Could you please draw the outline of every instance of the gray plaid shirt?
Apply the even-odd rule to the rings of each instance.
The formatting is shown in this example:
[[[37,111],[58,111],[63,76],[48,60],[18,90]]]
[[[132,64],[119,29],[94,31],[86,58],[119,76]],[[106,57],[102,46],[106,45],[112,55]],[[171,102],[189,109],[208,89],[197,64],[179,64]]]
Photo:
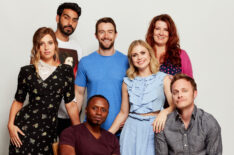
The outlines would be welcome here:
[[[155,135],[155,143],[156,155],[222,155],[222,148],[221,129],[218,123],[215,118],[211,115],[200,109],[195,106],[192,115],[189,125],[187,129],[185,129],[184,125],[177,110],[168,115],[164,130],[159,133]]]

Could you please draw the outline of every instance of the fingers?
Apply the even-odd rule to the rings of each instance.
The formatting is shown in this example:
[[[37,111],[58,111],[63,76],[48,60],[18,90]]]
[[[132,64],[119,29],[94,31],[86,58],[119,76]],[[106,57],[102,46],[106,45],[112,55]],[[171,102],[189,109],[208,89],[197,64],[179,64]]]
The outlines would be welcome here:
[[[17,147],[21,147],[22,143],[22,142],[19,137],[18,134],[18,132],[22,135],[24,136],[25,135],[17,126],[13,126],[15,127],[11,128],[10,135],[11,139],[11,143],[15,146]]]
[[[164,128],[165,126],[165,119],[158,119],[156,118],[153,124],[153,131],[157,133],[161,132]]]
[[[18,127],[18,131],[21,135],[25,136],[25,135],[22,131],[22,129],[21,131]]]

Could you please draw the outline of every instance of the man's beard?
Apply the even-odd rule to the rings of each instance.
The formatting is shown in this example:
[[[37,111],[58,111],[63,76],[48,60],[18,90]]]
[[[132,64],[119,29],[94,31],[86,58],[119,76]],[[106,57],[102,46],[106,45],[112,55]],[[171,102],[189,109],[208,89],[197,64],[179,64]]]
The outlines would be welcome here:
[[[59,21],[58,26],[58,27],[62,34],[67,35],[65,36],[69,36],[74,32],[74,28],[70,25],[63,26]],[[69,27],[71,28],[71,31],[65,31],[65,27],[66,28]]]
[[[104,50],[108,50],[112,48],[114,46],[114,42],[111,43],[108,47],[104,46],[100,41],[99,44],[100,48]]]

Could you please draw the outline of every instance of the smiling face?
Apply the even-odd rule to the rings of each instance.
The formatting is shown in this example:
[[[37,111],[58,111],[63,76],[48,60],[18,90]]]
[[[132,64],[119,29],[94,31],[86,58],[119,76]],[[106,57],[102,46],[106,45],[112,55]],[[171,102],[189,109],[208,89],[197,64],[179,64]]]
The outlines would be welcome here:
[[[167,23],[163,21],[159,20],[157,21],[156,21],[154,30],[153,35],[154,40],[156,44],[156,45],[161,46],[166,46],[166,44],[168,41],[169,37],[169,33]]]
[[[88,104],[88,106],[86,108],[87,122],[88,122],[92,125],[99,126],[106,120],[109,110],[109,105],[107,101],[103,98],[99,97],[95,97],[93,98],[92,98]]]
[[[62,14],[60,15],[62,16],[57,15],[56,20],[58,24],[58,27],[62,34],[67,35],[65,36],[70,36],[75,30],[77,26],[78,22],[78,16],[77,12],[76,12],[71,9],[64,9]]]
[[[51,35],[47,34],[40,40],[40,46],[39,51],[40,49],[40,55],[41,59],[45,61],[49,61],[49,60],[53,59],[53,58],[55,54],[55,44],[53,38],[52,39]]]
[[[194,98],[195,99],[197,95],[197,91],[195,90],[190,82],[184,79],[180,79],[176,81],[175,81],[173,85],[172,86],[172,96],[173,102],[179,110],[182,110],[190,107],[193,106],[194,102]]]
[[[99,47],[103,50],[111,50],[109,49],[113,48],[115,39],[117,35],[117,32],[116,34],[114,26],[110,23],[106,23],[102,22],[104,23],[100,23],[97,28],[97,32],[96,37],[98,39],[99,43]]]
[[[140,45],[136,45],[132,50],[131,55],[132,62],[134,66],[139,70],[137,71],[141,70],[148,69],[151,67],[149,67],[150,61],[150,56],[149,52],[144,46]]]

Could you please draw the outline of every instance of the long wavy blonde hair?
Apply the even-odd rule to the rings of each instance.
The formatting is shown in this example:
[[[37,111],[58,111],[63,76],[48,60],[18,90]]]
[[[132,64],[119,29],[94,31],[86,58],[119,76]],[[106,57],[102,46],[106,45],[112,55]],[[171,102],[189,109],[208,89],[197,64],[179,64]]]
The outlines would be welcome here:
[[[128,59],[130,67],[129,68],[127,71],[127,75],[130,79],[134,79],[138,74],[138,69],[133,65],[132,58],[132,54],[131,54],[134,47],[138,46],[139,45],[144,47],[148,50],[150,57],[150,62],[149,66],[152,74],[154,74],[158,72],[159,70],[159,65],[158,61],[155,57],[154,52],[150,45],[144,41],[142,40],[136,40],[132,42],[129,47],[128,52]]]
[[[54,32],[51,28],[43,27],[42,27],[38,29],[35,33],[33,37],[33,46],[31,52],[31,61],[30,63],[34,65],[36,69],[37,74],[38,72],[38,63],[41,58],[40,53],[40,44],[41,40],[44,36],[48,34],[49,35],[51,36],[55,45],[55,54],[53,58],[54,58],[55,62],[58,62],[59,61],[58,52],[58,43],[56,39],[56,36]]]

